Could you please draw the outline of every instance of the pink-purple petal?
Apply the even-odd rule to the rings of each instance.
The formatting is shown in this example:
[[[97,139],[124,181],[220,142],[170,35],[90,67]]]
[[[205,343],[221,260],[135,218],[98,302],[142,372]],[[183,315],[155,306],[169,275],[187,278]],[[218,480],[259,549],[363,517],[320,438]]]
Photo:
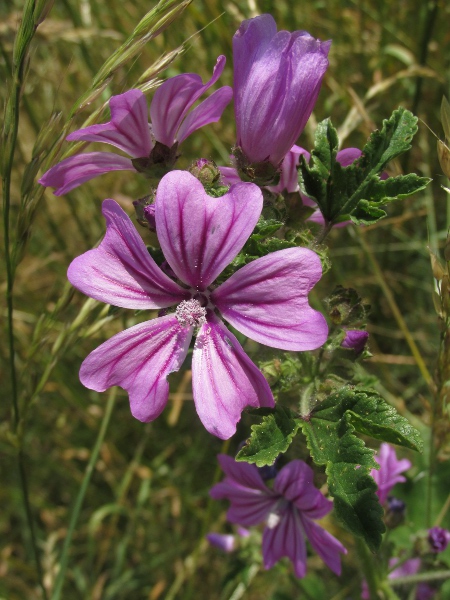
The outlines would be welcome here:
[[[300,516],[301,520],[307,537],[313,549],[322,559],[327,566],[337,575],[341,575],[341,559],[340,554],[346,554],[347,550],[338,540],[327,531],[306,517]]]
[[[317,519],[322,518],[332,510],[333,503],[325,498],[321,492],[314,485],[314,474],[312,470],[304,461],[298,460],[293,460],[284,466],[277,475],[274,482],[274,490],[295,504],[301,513],[310,518]]]
[[[132,89],[125,93],[111,97],[109,103],[111,114],[111,121],[107,123],[94,125],[78,130],[70,134],[66,139],[70,141],[83,141],[108,143],[122,150],[132,157],[136,158],[148,156],[152,148],[152,144],[148,120],[148,112],[146,98],[140,90]]]
[[[264,406],[273,408],[274,402],[271,390],[263,375],[245,353],[237,340],[225,326],[211,314],[206,324],[201,327],[195,344],[192,361],[193,394],[197,412],[205,428],[212,434],[222,439],[227,439],[234,434],[243,409],[247,406],[256,407]]]
[[[258,221],[263,204],[262,193],[258,187],[249,183],[241,183],[231,187],[228,193],[219,198],[213,198],[207,195],[201,183],[192,175],[185,171],[172,171],[163,177],[157,189],[155,214],[159,241],[167,261],[175,273],[182,281],[199,290],[205,290],[240,251]]]
[[[88,388],[101,392],[112,386],[119,386],[128,391],[131,411],[134,417],[143,422],[148,422],[157,418],[164,408],[167,401],[169,388],[166,376],[179,369],[187,353],[192,334],[192,328],[182,328],[174,316],[170,315],[136,325],[114,336],[91,353],[82,363],[80,371],[80,381]]]
[[[281,349],[297,351],[311,350],[320,347],[327,340],[328,328],[323,316],[308,305],[308,293],[320,278],[322,273],[320,259],[313,251],[303,248],[290,248],[271,253],[248,264],[237,271],[211,294],[211,298],[226,320],[243,334],[263,344]]]
[[[236,168],[223,166],[218,166],[218,170],[220,171],[221,176],[221,180],[224,185],[230,186],[241,182],[239,175]]]
[[[278,524],[273,527],[266,526],[263,535],[262,550],[265,569],[269,569],[284,556],[288,557],[291,561],[294,567],[295,575],[299,578],[303,578],[306,574],[307,562],[306,545],[303,532],[296,509],[292,507],[288,507],[285,512],[281,515]]]
[[[214,84],[220,76],[224,68],[226,60],[224,56],[219,56],[215,65],[212,78],[204,85],[199,75],[191,73],[182,74],[167,80],[156,90],[150,108],[150,113],[153,132],[156,140],[170,147],[177,141],[177,133],[184,118],[189,110],[202,94]]]
[[[103,213],[107,222],[106,236],[98,247],[85,253],[74,260],[68,268],[68,277],[71,283],[81,291],[92,298],[117,306],[138,309],[167,307],[190,297],[189,293],[164,274],[151,257],[130,219],[114,200],[105,200],[103,204]]]
[[[72,156],[65,159],[50,169],[40,178],[39,183],[44,186],[56,188],[53,195],[59,196],[67,193],[83,183],[96,177],[111,171],[124,170],[136,171],[130,159],[108,152],[92,152]]]
[[[210,123],[219,121],[224,110],[231,100],[233,95],[232,87],[224,86],[217,90],[210,96],[189,113],[182,123],[178,131],[177,140],[180,143],[198,129]]]
[[[233,458],[224,454],[219,454],[218,459],[219,463],[223,471],[231,482],[239,486],[255,490],[259,490],[265,493],[269,493],[269,489],[264,482],[256,466],[246,462],[238,462]]]

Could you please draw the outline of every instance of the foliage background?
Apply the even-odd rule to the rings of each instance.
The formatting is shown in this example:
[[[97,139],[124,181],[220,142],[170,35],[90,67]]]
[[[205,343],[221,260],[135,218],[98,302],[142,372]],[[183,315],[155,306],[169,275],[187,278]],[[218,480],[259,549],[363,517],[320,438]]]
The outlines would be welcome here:
[[[369,322],[371,358],[361,368],[361,378],[372,373],[381,379],[377,389],[424,433],[428,449],[422,457],[407,455],[415,462],[408,483],[397,493],[408,500],[407,523],[395,532],[395,543],[408,547],[410,533],[433,524],[448,494],[450,448],[444,438],[433,461],[432,505],[425,505],[432,411],[429,390],[393,311],[388,288],[430,372],[434,371],[439,344],[439,325],[432,298],[434,286],[427,247],[442,249],[450,222],[450,202],[440,185],[447,184],[437,161],[435,137],[425,125],[441,136],[439,112],[442,95],[449,95],[450,37],[450,6],[443,1],[382,0],[289,2],[193,0],[167,29],[142,47],[142,52],[119,67],[97,98],[76,115],[69,128],[76,129],[112,95],[153,79],[141,76],[165,54],[176,50],[173,62],[160,75],[164,78],[192,70],[208,80],[218,54],[226,54],[228,62],[220,84],[232,84],[231,39],[241,20],[269,11],[284,30],[305,29],[319,39],[333,39],[330,64],[315,111],[299,144],[311,148],[315,122],[330,115],[341,134],[342,146],[361,146],[371,132],[401,104],[422,118],[413,148],[403,162],[392,165],[391,174],[412,171],[434,178],[425,192],[390,207],[389,218],[371,227],[336,229],[329,238],[333,268],[323,279],[314,296],[316,304],[338,284],[356,288],[373,307]],[[208,500],[208,489],[219,476],[215,455],[222,450],[233,451],[248,434],[251,418],[246,415],[229,446],[206,434],[194,411],[188,372],[170,376],[171,392],[168,408],[156,422],[145,425],[131,418],[126,394],[118,389],[112,416],[84,501],[72,544],[63,596],[66,600],[189,598],[330,598],[359,597],[358,562],[352,539],[333,522],[328,525],[349,549],[340,581],[324,569],[318,557],[310,557],[308,578],[295,581],[287,563],[270,572],[261,571],[257,554],[246,565],[207,546],[203,534],[224,529],[223,506]],[[112,316],[96,303],[85,305],[86,299],[66,285],[65,273],[70,260],[96,243],[105,229],[99,206],[104,197],[113,197],[125,206],[147,193],[145,180],[114,172],[57,199],[47,189],[37,211],[24,256],[16,272],[14,311],[19,398],[23,419],[20,424],[30,496],[47,591],[53,587],[73,503],[83,478],[107,406],[115,398],[87,390],[78,382],[78,367],[87,353],[114,333],[134,323],[136,317],[123,310]],[[21,193],[30,176],[34,144],[40,131],[47,132],[44,154],[64,146],[58,137],[76,99],[90,86],[94,76],[152,6],[142,0],[55,0],[52,10],[37,30],[31,45],[20,107],[20,120],[12,180],[11,227],[20,213]],[[0,490],[0,597],[9,600],[42,598],[37,582],[28,526],[24,515],[17,465],[17,439],[10,435],[12,425],[7,343],[0,344],[3,373],[0,436],[2,483]],[[226,165],[234,137],[233,112],[229,106],[220,123],[201,130],[184,143],[180,169],[201,155]],[[12,50],[23,7],[22,0],[0,3],[0,74],[8,84],[0,88],[2,103],[6,101],[11,81]],[[300,441],[289,453],[303,452]],[[278,358],[275,351],[260,357]],[[449,586],[440,595],[450,598]]]

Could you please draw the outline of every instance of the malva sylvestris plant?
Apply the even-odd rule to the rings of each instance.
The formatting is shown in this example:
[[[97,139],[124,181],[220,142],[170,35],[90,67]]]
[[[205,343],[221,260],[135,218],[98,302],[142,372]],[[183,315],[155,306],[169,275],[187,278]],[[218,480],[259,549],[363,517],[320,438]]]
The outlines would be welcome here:
[[[192,361],[194,402],[201,421],[209,432],[223,439],[233,436],[244,406],[273,407],[274,402],[271,390],[263,375],[250,360],[233,334],[226,328],[216,312],[240,332],[263,344],[287,350],[310,350],[320,347],[326,341],[328,329],[324,317],[308,305],[308,293],[321,276],[322,270],[318,255],[306,248],[291,248],[272,253],[245,266],[216,288],[212,283],[240,251],[259,219],[263,202],[261,190],[250,182],[233,185],[227,194],[217,199],[208,196],[199,181],[187,172],[173,171],[162,179],[156,192],[155,217],[158,238],[166,260],[179,282],[166,275],[156,264],[127,216],[113,200],[106,200],[102,208],[107,221],[107,233],[100,246],[75,259],[69,267],[68,277],[72,284],[90,297],[117,306],[133,309],[163,309],[178,304],[175,312],[135,326],[112,338],[90,354],[81,366],[80,379],[85,386],[101,392],[115,384],[128,390],[132,414],[141,421],[150,422],[161,413],[168,399],[167,374],[179,369],[186,356],[194,329],[198,330]]]
[[[323,244],[332,227],[350,223],[371,224],[385,216],[384,204],[422,190],[429,181],[414,174],[388,178],[385,165],[409,149],[418,121],[410,112],[398,108],[361,150],[354,148],[340,149],[337,133],[329,119],[319,123],[311,152],[296,144],[312,112],[329,64],[330,41],[320,41],[304,31],[278,31],[273,16],[263,15],[243,22],[233,37],[234,87],[223,86],[196,107],[195,102],[221,77],[226,59],[219,55],[212,77],[205,85],[197,74],[187,73],[168,79],[156,90],[148,112],[145,95],[135,88],[110,99],[111,121],[75,130],[66,140],[110,143],[129,157],[109,152],[83,153],[67,158],[47,171],[39,181],[60,195],[108,171],[125,170],[147,176],[152,204],[143,208],[143,214],[156,234],[165,262],[158,266],[127,214],[113,199],[103,201],[107,232],[99,246],[74,259],[68,270],[69,281],[85,295],[116,307],[153,311],[153,318],[113,336],[88,355],[80,367],[80,380],[87,388],[101,392],[116,384],[128,392],[132,415],[144,423],[155,420],[165,408],[169,392],[168,374],[180,370],[192,346],[192,384],[195,407],[206,431],[224,440],[232,437],[245,407],[259,420],[235,459],[223,455],[218,459],[227,477],[211,489],[213,499],[229,499],[228,521],[243,526],[264,525],[262,550],[265,569],[271,568],[283,557],[289,557],[299,578],[306,576],[307,540],[329,569],[339,576],[345,546],[316,522],[333,510],[350,533],[363,540],[373,553],[381,547],[387,494],[411,463],[407,459],[397,460],[393,449],[384,442],[377,457],[360,435],[421,450],[419,433],[372,388],[364,386],[353,363],[344,377],[333,361],[334,354],[359,361],[367,339],[365,305],[354,290],[343,290],[327,316],[339,329],[328,329],[326,317],[310,306],[308,295],[322,275]],[[234,95],[236,135],[231,168],[199,158],[189,171],[173,171],[180,143],[204,125],[218,121]],[[300,459],[291,460],[276,474],[272,487],[265,484],[259,468],[272,465],[302,431],[304,455],[326,472],[330,501],[314,485],[314,470]],[[245,337],[281,352],[265,365],[255,365],[225,322]],[[235,546],[231,536],[213,535],[212,540],[228,551]],[[290,219],[309,206],[302,219]],[[288,201],[289,194],[298,194],[298,203]],[[364,565],[370,576],[373,564]]]

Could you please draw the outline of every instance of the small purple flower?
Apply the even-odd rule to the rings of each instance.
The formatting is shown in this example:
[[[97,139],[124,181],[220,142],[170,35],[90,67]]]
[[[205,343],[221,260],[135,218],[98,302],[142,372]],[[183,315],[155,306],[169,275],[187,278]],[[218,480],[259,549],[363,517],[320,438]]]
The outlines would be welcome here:
[[[208,431],[223,439],[233,436],[244,406],[274,407],[272,392],[262,373],[247,356],[233,334],[227,329],[217,313],[243,334],[263,344],[286,350],[310,350],[321,346],[327,338],[327,325],[323,316],[308,305],[308,293],[321,276],[321,260],[312,250],[301,248],[285,249],[258,259],[236,271],[228,280],[217,287],[212,283],[240,251],[257,223],[263,204],[261,191],[253,184],[241,183],[231,187],[228,193],[218,199],[208,196],[200,182],[187,171],[174,171],[163,177],[156,192],[155,219],[158,238],[168,266],[181,283],[175,282],[157,266],[129,218],[114,200],[105,200],[102,209],[107,222],[106,235],[99,246],[75,259],[69,267],[68,278],[74,286],[90,297],[117,306],[133,309],[161,309],[177,305],[176,312],[136,325],[114,336],[91,353],[81,365],[80,380],[86,387],[100,392],[116,384],[128,391],[132,414],[143,422],[153,421],[162,411],[168,399],[167,375],[179,369],[187,354],[194,330],[198,330],[192,361],[194,400],[199,417]]]
[[[149,124],[146,98],[140,90],[134,89],[111,98],[109,102],[111,114],[111,121],[104,124],[93,125],[76,131],[67,136],[68,141],[102,142],[112,145],[126,153],[130,158],[107,152],[94,152],[75,155],[64,160],[47,171],[39,181],[42,185],[56,188],[54,195],[62,195],[89,180],[110,171],[125,170],[145,172],[154,165],[171,167],[176,159],[176,147],[196,130],[210,123],[218,121],[232,97],[232,89],[228,86],[221,87],[188,114],[193,105],[219,78],[224,68],[226,60],[224,56],[219,56],[212,77],[205,85],[197,74],[189,73],[179,75],[165,81],[155,92],[150,108],[151,125]]]
[[[429,529],[428,536],[428,541],[430,546],[430,550],[434,553],[439,553],[444,551],[447,547],[450,542],[450,533],[448,530],[438,527],[434,527]]]
[[[378,455],[374,457],[380,466],[379,470],[372,469],[371,474],[378,487],[377,492],[381,505],[386,501],[390,491],[398,483],[406,482],[406,478],[399,474],[411,468],[411,462],[407,459],[397,460],[396,454],[394,448],[387,443],[381,443]]]
[[[312,520],[322,518],[332,510],[332,502],[326,499],[314,485],[312,469],[301,460],[294,460],[283,467],[274,480],[273,489],[268,488],[261,477],[256,466],[246,463],[237,462],[232,458],[225,455],[219,455],[219,462],[226,475],[225,479],[211,488],[210,494],[215,499],[227,498],[231,503],[226,517],[230,522],[248,526],[265,523],[262,550],[265,569],[269,569],[284,556],[288,557],[293,564],[296,576],[300,578],[305,577],[307,555],[305,538],[308,538],[312,547],[334,573],[339,575],[341,571],[340,554],[347,551],[339,541]]]
[[[358,355],[362,353],[364,349],[369,336],[368,332],[364,330],[345,330],[345,337],[341,344],[343,348],[354,350],[354,352]]]
[[[265,14],[255,18],[244,21],[233,38],[234,84],[237,144],[249,163],[257,163],[269,161],[276,169],[302,132],[317,100],[323,77],[328,66],[327,58],[331,43],[318,41],[305,31],[291,32],[278,30],[272,15]]]
[[[388,575],[388,580],[393,580],[417,574],[421,567],[421,558],[412,558],[407,560],[397,568],[393,569]],[[415,600],[430,600],[436,595],[436,590],[432,588],[426,583],[423,582],[418,584],[416,589]],[[362,585],[361,596],[362,600],[370,600],[370,595],[367,581],[363,580]],[[389,568],[393,568],[399,561],[396,557],[389,559]]]

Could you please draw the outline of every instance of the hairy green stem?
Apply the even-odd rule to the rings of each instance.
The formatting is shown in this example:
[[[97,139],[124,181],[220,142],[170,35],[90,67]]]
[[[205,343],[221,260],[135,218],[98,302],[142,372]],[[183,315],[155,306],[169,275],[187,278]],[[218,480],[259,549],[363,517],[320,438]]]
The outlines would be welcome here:
[[[93,473],[97,459],[106,434],[114,407],[117,393],[117,388],[114,387],[109,394],[105,411],[97,438],[88,464],[86,468],[85,474],[73,507],[67,533],[60,558],[58,575],[57,575],[53,591],[51,596],[51,600],[58,600],[60,599],[68,564],[69,552],[72,540],[89,483]]]

